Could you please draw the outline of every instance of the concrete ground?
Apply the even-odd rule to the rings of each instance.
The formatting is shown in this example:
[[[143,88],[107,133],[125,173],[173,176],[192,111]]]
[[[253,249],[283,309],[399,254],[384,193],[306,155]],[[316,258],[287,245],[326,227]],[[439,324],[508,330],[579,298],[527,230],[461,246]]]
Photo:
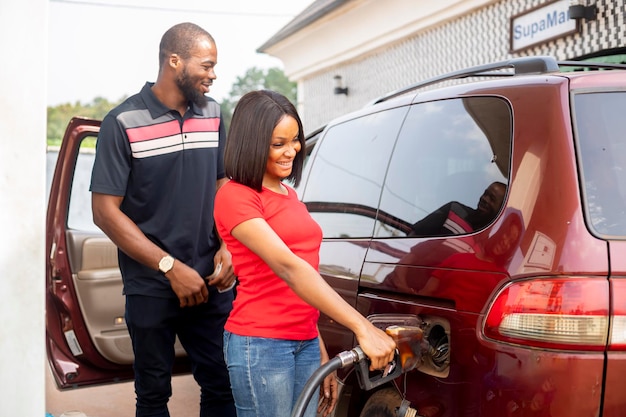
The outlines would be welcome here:
[[[65,417],[135,417],[135,399],[133,382],[128,382],[62,391],[58,389],[48,366],[46,374],[46,412],[55,417],[61,417],[65,412]],[[199,415],[199,388],[191,375],[173,376],[173,394],[169,404],[170,417],[195,417]]]

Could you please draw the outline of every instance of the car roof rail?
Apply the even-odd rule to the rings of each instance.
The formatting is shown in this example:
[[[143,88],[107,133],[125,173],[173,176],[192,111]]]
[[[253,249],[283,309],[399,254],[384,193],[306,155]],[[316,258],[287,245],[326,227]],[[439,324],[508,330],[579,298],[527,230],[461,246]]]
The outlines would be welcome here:
[[[401,89],[393,91],[372,101],[369,105],[373,105],[424,87],[434,84],[450,80],[472,77],[489,77],[506,76],[528,74],[542,74],[546,73],[559,72],[559,66],[557,61],[554,57],[548,56],[532,56],[528,57],[513,58],[508,60],[472,67],[453,72],[448,73],[413,84]],[[507,68],[512,68],[514,72],[495,72]]]
[[[558,65],[561,67],[579,68],[579,70],[589,70],[612,69],[626,69],[626,64],[622,63],[599,62],[597,61],[580,61],[571,60],[567,61],[558,61]],[[576,72],[576,69],[572,70]]]

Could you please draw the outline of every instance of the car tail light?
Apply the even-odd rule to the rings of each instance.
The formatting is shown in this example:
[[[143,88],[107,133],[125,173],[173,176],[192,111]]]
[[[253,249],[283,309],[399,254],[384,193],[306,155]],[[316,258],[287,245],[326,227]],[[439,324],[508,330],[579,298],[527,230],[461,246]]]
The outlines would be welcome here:
[[[544,278],[512,283],[499,292],[487,313],[483,329],[484,334],[487,338],[508,343],[553,349],[601,351],[606,348],[609,330],[609,284],[606,278],[578,278],[554,279]],[[626,343],[626,322],[623,322],[620,343]],[[626,303],[621,304],[626,307]]]
[[[609,348],[612,350],[626,350],[626,280],[622,279],[613,279],[612,282],[613,314],[613,320],[611,324],[611,328],[609,344]]]

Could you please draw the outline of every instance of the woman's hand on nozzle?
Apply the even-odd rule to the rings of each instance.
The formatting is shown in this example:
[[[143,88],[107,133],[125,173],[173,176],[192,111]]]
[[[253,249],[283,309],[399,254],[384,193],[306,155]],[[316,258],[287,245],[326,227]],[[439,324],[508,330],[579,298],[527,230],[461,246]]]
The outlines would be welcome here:
[[[393,361],[395,355],[396,345],[394,340],[382,330],[376,327],[370,323],[371,326],[365,334],[357,338],[359,345],[365,354],[370,360],[370,369],[371,371],[384,369],[389,363]]]

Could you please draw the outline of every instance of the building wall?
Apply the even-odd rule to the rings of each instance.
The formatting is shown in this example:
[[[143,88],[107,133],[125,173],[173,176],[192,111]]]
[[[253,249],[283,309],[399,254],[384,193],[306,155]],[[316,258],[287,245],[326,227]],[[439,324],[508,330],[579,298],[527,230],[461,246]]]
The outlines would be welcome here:
[[[0,45],[6,60],[0,71],[0,183],[0,228],[2,235],[0,246],[1,293],[0,316],[3,320],[0,326],[0,417],[43,417],[45,413],[45,373],[47,369],[45,351],[45,217],[46,120],[48,4],[46,0],[24,1],[0,1]]]
[[[551,55],[560,60],[573,59],[602,51],[626,46],[626,0],[599,0],[595,3],[599,11],[595,21],[581,21],[580,33],[570,35],[511,54],[509,48],[510,18],[534,8],[552,2],[548,0],[504,0],[489,5],[453,20],[425,30],[410,37],[369,52],[359,57],[300,79],[298,92],[300,110],[306,133],[316,129],[335,117],[359,108],[390,91],[448,72],[475,65],[504,60],[516,56],[541,55]],[[334,75],[341,75],[345,86],[349,88],[348,95],[334,95]]]

